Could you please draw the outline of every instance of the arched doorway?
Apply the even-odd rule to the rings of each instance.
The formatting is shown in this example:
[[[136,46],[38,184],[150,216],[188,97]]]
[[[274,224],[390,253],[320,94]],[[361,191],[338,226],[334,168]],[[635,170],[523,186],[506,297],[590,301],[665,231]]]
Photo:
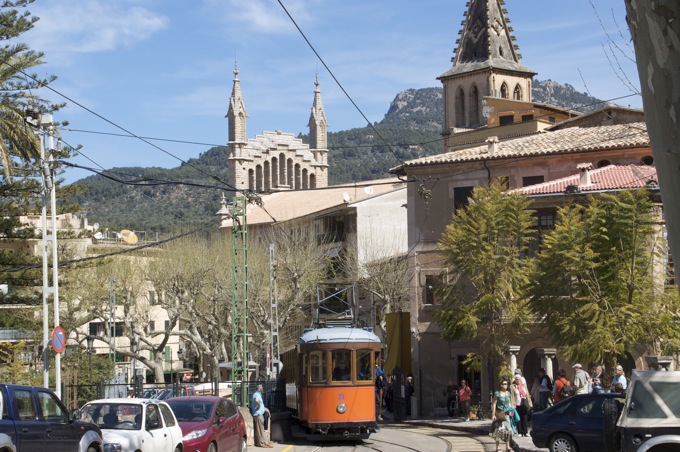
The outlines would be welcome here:
[[[533,348],[527,352],[523,360],[521,369],[529,387],[533,384],[534,380],[538,375],[539,368],[543,367],[542,360],[543,355],[542,348]],[[552,375],[554,377],[559,369],[559,363],[557,357],[552,357]]]

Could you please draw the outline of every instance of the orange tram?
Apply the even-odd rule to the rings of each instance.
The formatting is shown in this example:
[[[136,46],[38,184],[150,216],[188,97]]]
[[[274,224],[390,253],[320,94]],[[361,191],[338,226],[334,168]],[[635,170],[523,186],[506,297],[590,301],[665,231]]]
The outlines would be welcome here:
[[[376,421],[376,401],[374,379],[374,368],[381,349],[381,341],[371,330],[337,326],[309,330],[302,335],[295,350],[297,360],[294,384],[287,385],[287,407],[293,410],[301,427],[305,429],[308,439],[317,440],[331,440],[346,439],[350,440],[367,439],[371,433],[379,431]]]

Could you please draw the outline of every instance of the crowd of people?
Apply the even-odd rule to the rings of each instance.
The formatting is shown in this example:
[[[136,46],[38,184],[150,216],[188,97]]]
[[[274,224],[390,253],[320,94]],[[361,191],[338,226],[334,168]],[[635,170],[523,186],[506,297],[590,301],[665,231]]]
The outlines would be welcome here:
[[[581,364],[577,363],[572,366],[574,373],[571,382],[567,377],[567,372],[563,369],[558,370],[554,382],[543,368],[539,369],[539,374],[534,379],[532,385],[528,387],[526,380],[522,373],[521,369],[516,369],[512,380],[505,375],[500,378],[498,390],[493,393],[492,402],[492,426],[490,434],[496,441],[496,450],[500,451],[500,445],[504,442],[506,451],[510,451],[510,442],[513,435],[528,436],[528,421],[532,411],[542,411],[552,404],[576,394],[615,392],[623,393],[627,388],[627,382],[622,365],[615,366],[615,375],[610,378],[605,372],[603,366],[599,365],[594,368],[592,374],[588,374],[583,368]]]

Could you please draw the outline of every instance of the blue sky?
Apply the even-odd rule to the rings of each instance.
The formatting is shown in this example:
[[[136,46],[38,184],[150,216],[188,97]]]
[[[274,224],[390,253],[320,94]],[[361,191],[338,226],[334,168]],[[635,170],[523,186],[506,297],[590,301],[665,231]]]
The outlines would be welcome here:
[[[147,166],[177,167],[182,159],[197,157],[213,145],[226,144],[228,99],[232,88],[234,64],[237,60],[248,117],[248,137],[269,129],[306,134],[317,70],[331,132],[367,125],[317,59],[276,0],[37,0],[29,9],[42,20],[20,39],[45,54],[46,64],[37,68],[36,73],[57,75],[53,89],[71,100],[46,90],[40,95],[70,104],[54,118],[71,124],[60,133],[69,145],[82,145],[82,155],[71,160],[85,166]],[[313,45],[370,121],[381,121],[396,93],[409,88],[441,86],[436,77],[448,70],[467,0],[282,0]],[[625,22],[624,0],[506,0],[506,5],[524,64],[536,71],[540,80],[551,79],[606,100],[633,94],[611,66],[621,66],[634,85],[639,86],[632,47]],[[204,143],[200,145],[154,141],[164,152],[136,139],[104,135],[124,133],[117,125],[139,136]],[[621,52],[616,60],[606,55],[610,48],[601,20]],[[68,183],[91,174],[83,170],[68,170],[64,176]],[[633,96],[616,102],[641,108],[641,97]]]

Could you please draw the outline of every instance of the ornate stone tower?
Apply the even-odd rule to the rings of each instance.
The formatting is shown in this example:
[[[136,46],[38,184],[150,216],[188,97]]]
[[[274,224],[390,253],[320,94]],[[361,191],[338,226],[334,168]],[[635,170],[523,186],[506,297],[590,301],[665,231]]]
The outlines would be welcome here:
[[[293,135],[279,130],[272,132],[266,131],[249,140],[246,134],[246,112],[237,69],[235,67],[232,93],[230,98],[228,114],[229,179],[232,186],[239,190],[248,190],[264,193],[287,190],[309,189],[328,186],[327,122],[321,99],[317,76],[315,95],[309,122],[310,132],[310,145],[304,143]]]
[[[242,187],[247,181],[247,175],[237,169],[247,161],[252,161],[246,149],[247,145],[246,120],[247,116],[240,83],[238,76],[239,72],[235,63],[234,74],[233,87],[229,103],[229,107],[227,115],[228,121],[229,172],[231,184],[236,187]]]
[[[483,100],[486,96],[531,102],[531,82],[536,73],[520,63],[521,56],[510,26],[504,0],[472,0],[467,3],[468,7],[454,54],[452,67],[438,78],[443,83],[445,106],[445,135],[449,135],[459,130],[466,130],[486,125],[486,120],[483,109]]]
[[[315,164],[313,164],[316,168],[316,185],[322,187],[327,186],[328,182],[328,163],[327,132],[328,126],[319,88],[318,76],[317,74],[315,84],[314,99],[308,125],[310,130],[310,149],[314,157]]]

